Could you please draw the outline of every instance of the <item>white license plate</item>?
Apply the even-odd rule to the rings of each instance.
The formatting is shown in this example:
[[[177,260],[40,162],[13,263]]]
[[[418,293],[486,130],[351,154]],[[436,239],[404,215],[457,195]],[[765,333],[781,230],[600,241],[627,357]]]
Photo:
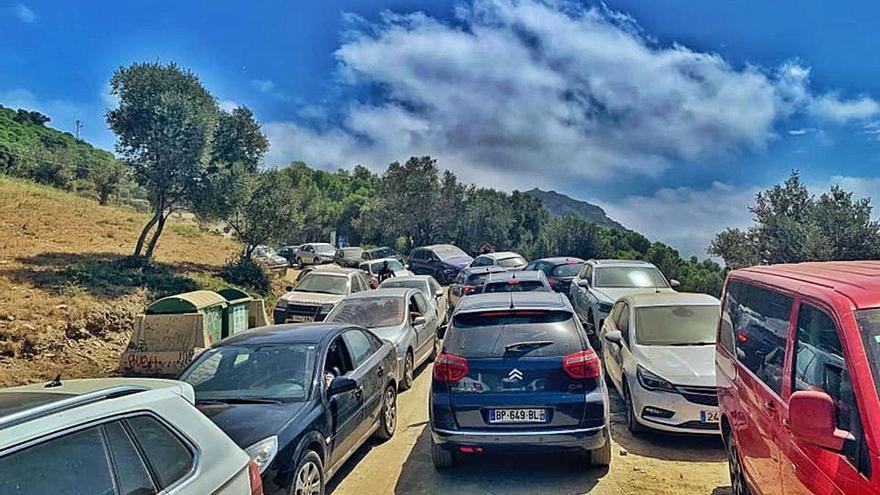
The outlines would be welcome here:
[[[500,423],[546,423],[547,419],[547,413],[546,409],[493,409],[489,411],[489,423],[495,424]]]
[[[310,322],[314,321],[314,317],[305,315],[290,315],[287,319],[288,322],[295,322],[293,323],[302,322]]]
[[[719,412],[715,411],[700,411],[700,419],[701,423],[718,423],[720,419],[719,418]]]

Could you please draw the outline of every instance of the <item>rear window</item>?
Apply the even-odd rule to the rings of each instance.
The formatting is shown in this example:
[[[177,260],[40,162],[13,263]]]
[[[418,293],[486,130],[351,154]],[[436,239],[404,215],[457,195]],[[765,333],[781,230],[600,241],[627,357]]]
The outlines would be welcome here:
[[[444,351],[453,354],[468,358],[519,357],[559,357],[582,350],[584,345],[577,325],[571,313],[560,311],[525,311],[495,311],[459,314],[454,318],[453,323],[445,338]]]
[[[465,282],[466,285],[481,285],[486,278],[488,277],[489,273],[476,273],[468,275],[468,276]]]
[[[540,280],[533,280],[531,281],[516,281],[516,283],[512,283],[508,281],[498,282],[487,284],[484,288],[484,293],[517,292],[546,291],[547,289]]]
[[[513,257],[505,258],[497,260],[497,265],[502,267],[509,268],[521,266],[525,265],[527,263],[525,259],[520,256],[515,256]]]
[[[575,277],[580,271],[584,263],[580,262],[581,263],[573,263],[554,266],[550,275],[556,277],[564,278],[567,277]]]

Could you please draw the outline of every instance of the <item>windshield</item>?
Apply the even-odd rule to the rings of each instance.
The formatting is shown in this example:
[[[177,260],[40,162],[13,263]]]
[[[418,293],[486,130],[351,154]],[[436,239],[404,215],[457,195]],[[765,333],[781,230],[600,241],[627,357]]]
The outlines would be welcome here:
[[[442,260],[458,257],[464,257],[468,256],[466,252],[455,246],[450,245],[446,246],[437,246],[431,250]]]
[[[399,261],[395,260],[389,260],[387,261],[389,268],[393,271],[401,271],[405,269],[403,265]],[[370,271],[373,273],[378,273],[382,268],[385,260],[376,262],[370,264]]]
[[[609,267],[605,268],[597,268],[595,278],[595,286],[609,288],[641,288],[646,287],[667,288],[668,285],[665,279],[658,269],[654,267]]]
[[[343,256],[350,257],[360,257],[363,251],[361,248],[355,248],[343,248],[342,250],[343,252]]]
[[[313,246],[316,253],[320,253],[324,254],[325,253],[334,254],[335,250],[332,245],[328,244],[315,244]]]
[[[488,293],[513,292],[546,291],[548,290],[540,280],[530,280],[528,281],[509,281],[495,282],[485,285],[483,292]]]
[[[583,262],[576,263],[572,263],[560,265],[553,267],[552,271],[549,275],[560,278],[571,278],[576,276],[580,271],[583,265]]]
[[[333,274],[311,272],[305,275],[292,290],[300,292],[306,292],[323,293],[339,295],[345,295],[347,291],[348,281],[347,277]]]
[[[527,264],[526,260],[520,256],[516,256],[512,257],[497,260],[497,265],[503,267],[508,268],[522,266]]]
[[[254,253],[258,255],[275,255],[276,251],[272,248],[268,246],[258,246],[254,249]]]
[[[376,258],[393,257],[394,253],[390,248],[379,248],[369,251],[369,253],[371,258]]]
[[[874,378],[874,382],[878,395],[880,395],[880,308],[855,311],[855,313],[861,332],[864,347]]]
[[[368,298],[344,299],[327,317],[326,322],[339,322],[352,324],[367,328],[375,328],[402,325],[404,318],[404,302],[402,297],[372,297]]]
[[[379,288],[408,288],[417,289],[427,296],[429,295],[428,289],[426,281],[417,279],[401,280],[393,278],[390,278],[380,284]]]
[[[304,401],[308,395],[308,388],[313,376],[316,348],[315,344],[270,344],[257,346],[222,346],[207,350],[181,375],[180,379],[192,385],[198,401],[213,400],[230,400],[269,399],[287,402]]]
[[[710,345],[715,343],[719,314],[719,306],[713,305],[675,305],[671,306],[637,307],[635,313],[636,344],[650,346],[669,346]]]

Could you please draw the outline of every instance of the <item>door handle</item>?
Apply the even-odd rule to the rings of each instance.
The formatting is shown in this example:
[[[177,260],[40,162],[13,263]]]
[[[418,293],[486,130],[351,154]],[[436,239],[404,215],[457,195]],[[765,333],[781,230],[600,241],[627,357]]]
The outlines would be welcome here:
[[[384,374],[384,367],[380,366],[377,371],[377,375],[380,377],[382,377]]]
[[[364,387],[360,386],[355,390],[355,397],[357,400],[361,400],[363,396],[363,388]]]

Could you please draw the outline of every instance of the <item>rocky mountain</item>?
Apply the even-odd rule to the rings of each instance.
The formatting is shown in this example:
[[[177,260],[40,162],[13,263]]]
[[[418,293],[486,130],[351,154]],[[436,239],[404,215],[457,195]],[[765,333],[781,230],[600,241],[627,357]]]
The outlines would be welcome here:
[[[524,193],[541,200],[544,206],[554,217],[573,216],[587,221],[615,228],[624,229],[626,228],[616,221],[608,217],[605,212],[601,207],[587,202],[576,200],[566,195],[553,191],[546,191],[536,188],[524,192]]]

